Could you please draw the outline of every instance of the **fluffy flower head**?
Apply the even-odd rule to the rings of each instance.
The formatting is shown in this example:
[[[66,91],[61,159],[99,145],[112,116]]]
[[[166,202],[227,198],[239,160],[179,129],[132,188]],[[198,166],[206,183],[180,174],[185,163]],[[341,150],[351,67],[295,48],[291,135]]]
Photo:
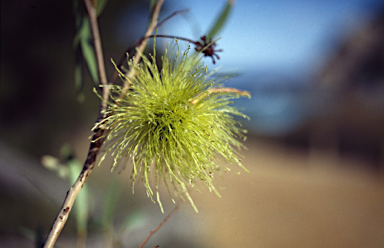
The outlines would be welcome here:
[[[134,185],[137,179],[142,179],[149,195],[152,199],[154,186],[157,197],[157,201],[161,207],[158,189],[160,181],[164,181],[172,198],[171,187],[182,197],[186,196],[197,211],[188,192],[188,186],[193,187],[197,181],[203,181],[208,187],[219,195],[213,184],[213,173],[222,170],[230,170],[222,164],[229,163],[235,163],[242,167],[237,148],[244,146],[237,138],[244,138],[244,131],[233,116],[247,117],[231,106],[231,99],[236,98],[242,95],[249,96],[248,92],[241,91],[230,88],[224,88],[219,84],[223,79],[214,77],[201,62],[201,54],[188,56],[189,49],[183,53],[179,52],[177,41],[166,52],[161,61],[161,68],[157,67],[155,55],[149,57],[143,56],[141,64],[137,65],[130,62],[130,67],[135,69],[136,75],[134,79],[129,82],[130,86],[129,91],[120,86],[113,86],[107,116],[103,123],[107,130],[107,140],[110,144],[107,153],[111,153],[114,157],[113,167],[117,165],[119,161],[129,159],[133,162],[132,176]]]

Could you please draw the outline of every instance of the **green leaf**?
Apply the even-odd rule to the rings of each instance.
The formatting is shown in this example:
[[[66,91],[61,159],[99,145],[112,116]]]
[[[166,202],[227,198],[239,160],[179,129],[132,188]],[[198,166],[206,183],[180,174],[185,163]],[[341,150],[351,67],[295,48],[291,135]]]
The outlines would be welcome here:
[[[229,0],[228,0],[226,5],[216,20],[216,21],[208,33],[207,38],[207,40],[214,39],[215,36],[220,32],[227,20],[230,13],[232,9],[233,3],[233,1]]]
[[[83,102],[85,98],[84,91],[84,82],[83,67],[82,58],[81,49],[76,49],[76,58],[74,75],[76,92],[77,92],[77,100],[82,103]]]
[[[74,74],[78,100],[81,102],[84,98],[83,86],[84,82],[84,78],[82,61],[84,59],[86,63],[92,80],[97,88],[99,85],[99,80],[98,69],[94,47],[92,43],[93,38],[92,34],[89,20],[88,16],[85,16],[82,10],[81,5],[79,5],[77,1],[74,1],[74,5],[76,20],[76,27],[77,31],[73,42],[73,46],[75,50],[76,56],[76,61]]]
[[[108,1],[109,0],[98,0],[97,3],[96,12],[98,17],[101,14],[105,7]]]
[[[100,84],[99,81],[97,66],[96,57],[93,48],[93,46],[87,42],[82,42],[81,44],[83,55],[84,58],[88,67],[93,83],[94,83],[95,87],[99,87]]]
[[[122,231],[123,235],[128,235],[134,231],[139,229],[145,226],[150,220],[149,221],[150,218],[144,213],[140,211],[131,211],[124,219],[120,227]]]
[[[115,180],[110,184],[105,201],[105,204],[103,209],[102,218],[102,227],[104,230],[107,229],[112,226],[113,222],[113,218],[115,213],[115,209],[121,192],[121,184],[119,180]]]
[[[81,55],[84,59],[87,65],[90,74],[95,86],[98,87],[99,85],[98,67],[97,66],[96,57],[93,44],[92,43],[92,36],[90,24],[88,17],[84,16],[82,20],[82,22],[78,31],[74,39],[74,45],[76,49],[79,45],[80,47]]]
[[[84,83],[83,64],[82,59],[83,61],[82,53],[80,45],[81,35],[81,29],[83,22],[82,14],[84,6],[79,4],[79,0],[74,0],[73,3],[73,9],[75,17],[76,34],[75,35],[73,42],[73,47],[75,51],[75,57],[76,57],[74,74],[75,88],[77,93],[77,97],[79,102],[83,102],[84,98]]]
[[[93,44],[91,43],[92,41],[92,36],[90,24],[88,17],[84,17],[83,20],[83,25],[80,32],[81,34],[80,43],[83,57],[87,65],[92,79],[96,87],[100,86],[99,85],[98,69],[96,59],[96,57]]]
[[[67,179],[68,177],[69,172],[67,167],[60,163],[60,160],[57,158],[49,155],[45,155],[41,157],[41,162],[44,167],[50,171],[54,172],[59,177],[63,179]]]
[[[77,225],[77,229],[79,236],[85,236],[87,232],[87,227],[89,212],[89,191],[87,185],[85,184],[79,193],[74,204],[74,211],[76,219]],[[72,148],[69,144],[66,144],[61,147],[61,156],[66,160],[66,164],[68,168],[69,172],[69,183],[72,185],[77,179],[82,169],[82,165],[74,156]]]

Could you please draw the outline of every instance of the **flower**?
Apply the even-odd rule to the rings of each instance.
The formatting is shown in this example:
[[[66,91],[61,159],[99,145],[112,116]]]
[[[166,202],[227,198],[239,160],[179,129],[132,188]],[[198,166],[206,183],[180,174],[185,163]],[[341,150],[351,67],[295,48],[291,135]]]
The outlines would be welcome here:
[[[215,64],[215,60],[214,57],[218,58],[216,59],[220,59],[220,58],[217,54],[217,52],[221,52],[224,50],[220,49],[215,49],[216,43],[217,42],[212,42],[212,39],[209,39],[209,41],[205,35],[200,38],[202,41],[203,42],[198,41],[193,43],[196,45],[195,51],[202,52],[207,58],[207,56],[212,58],[213,64]]]
[[[168,48],[161,60],[161,69],[156,65],[156,53],[152,56],[142,56],[142,64],[136,65],[131,61],[128,65],[135,70],[136,74],[134,80],[129,80],[119,71],[121,76],[128,80],[130,86],[129,90],[125,90],[123,86],[113,86],[111,92],[111,100],[102,124],[107,130],[106,139],[109,144],[105,154],[111,153],[114,158],[113,168],[122,160],[130,159],[133,163],[132,175],[133,181],[133,187],[138,178],[143,181],[147,191],[147,195],[152,199],[153,193],[151,178],[154,178],[157,200],[162,210],[159,192],[159,182],[164,181],[171,196],[170,184],[184,201],[183,194],[190,201],[194,209],[198,211],[188,192],[188,187],[194,187],[197,181],[202,181],[219,196],[213,182],[214,172],[220,172],[220,168],[230,169],[223,165],[224,160],[230,163],[236,163],[245,170],[240,160],[237,148],[244,147],[238,138],[245,138],[245,132],[234,118],[236,116],[247,117],[231,106],[231,99],[241,96],[250,96],[248,92],[223,87],[220,83],[224,79],[214,77],[214,73],[209,73],[201,61],[201,53],[188,56],[189,49],[180,54],[177,41]]]

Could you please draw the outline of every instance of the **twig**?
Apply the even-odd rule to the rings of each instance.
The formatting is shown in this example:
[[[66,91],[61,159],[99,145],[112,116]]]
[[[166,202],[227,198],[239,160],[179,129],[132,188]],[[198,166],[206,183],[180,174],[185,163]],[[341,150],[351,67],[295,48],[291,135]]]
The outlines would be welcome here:
[[[74,184],[69,190],[64,201],[61,209],[53,224],[50,232],[45,243],[44,248],[52,248],[60,234],[68,218],[70,212],[77,196],[80,191],[87,180],[94,167],[97,155],[105,139],[101,137],[105,134],[103,129],[99,129],[94,135],[91,142],[88,155],[82,170],[78,178]]]
[[[158,0],[158,1],[155,6],[152,17],[151,22],[144,36],[145,37],[149,36],[150,35],[153,33],[157,25],[159,13],[164,0]],[[146,46],[148,38],[145,38],[141,43],[139,47],[138,46],[138,50],[135,55],[134,64],[140,63],[139,62],[141,58],[141,54],[144,50]],[[135,72],[134,68],[130,68],[132,69],[127,73],[128,78],[133,78]]]
[[[64,201],[61,209],[53,224],[50,232],[45,243],[44,248],[52,248],[64,227],[77,196],[87,180],[94,167],[97,155],[101,147],[104,142],[105,138],[102,138],[104,134],[104,129],[98,129],[92,138],[87,158],[84,164],[82,171],[73,186],[69,190]],[[107,102],[109,95],[109,89],[106,75],[100,36],[97,20],[96,9],[91,3],[90,0],[84,0],[89,16],[94,40],[95,50],[98,67],[98,71],[101,84],[105,87],[102,87],[102,94],[103,100],[101,101],[100,110],[97,122],[103,119],[103,113],[107,106]]]
[[[189,12],[190,10],[188,7],[187,9],[176,11],[174,12],[170,15],[164,19],[156,25],[156,28],[159,28],[161,26],[167,21],[171,18],[177,15]]]
[[[135,48],[145,40],[147,39],[156,37],[157,38],[168,38],[182,40],[189,42],[193,44],[197,44],[195,43],[197,42],[187,38],[177,36],[163,35],[152,35],[144,37],[145,36],[138,41],[131,47],[127,49],[125,53],[120,60],[118,65],[117,66],[120,70],[125,58],[126,58],[126,54],[130,54],[128,53]],[[115,71],[110,82],[112,84],[114,83],[118,76],[118,72],[116,69]],[[128,84],[127,88],[129,86]],[[125,94],[125,91],[124,92]]]
[[[128,48],[120,60],[117,67],[121,69],[121,67],[127,54],[128,53],[135,48],[145,40],[149,38],[152,38],[156,36],[153,35],[149,35],[151,36],[145,36],[143,37],[135,43],[132,47]],[[164,19],[160,22],[159,21],[155,27],[156,30],[158,28],[171,18],[177,15],[185,13],[190,11],[190,9],[186,9],[182,10],[176,11]],[[118,72],[116,69],[115,71],[110,82],[111,83],[113,84],[117,78],[118,76]],[[164,37],[168,38],[185,39],[182,37],[178,37],[168,36],[158,35],[155,37]],[[186,40],[193,43],[195,42],[191,40],[190,40]]]
[[[165,0],[158,0],[155,6],[151,20],[151,22],[144,36],[145,37],[147,37],[151,35],[154,31],[157,25],[158,21],[158,19],[161,7],[164,1]],[[144,38],[140,44],[135,54],[134,59],[133,61],[134,65],[138,64],[141,58],[141,54],[142,54],[146,46],[148,39],[149,38]],[[126,73],[126,77],[130,80],[134,78],[136,71],[134,67],[131,67],[129,71]],[[123,95],[127,92],[130,85],[129,82],[126,82],[122,91],[122,95]]]
[[[73,186],[69,190],[64,201],[61,209],[53,224],[50,232],[44,245],[44,248],[52,248],[60,234],[69,216],[69,214],[72,209],[75,199],[87,180],[94,167],[98,153],[105,140],[105,136],[103,136],[106,131],[102,128],[97,128],[92,138],[87,158],[84,164],[82,171]],[[104,113],[107,107],[107,100],[108,102],[110,88],[107,79],[106,75],[102,49],[100,35],[97,20],[96,7],[92,5],[91,0],[84,0],[90,20],[92,32],[94,40],[96,57],[98,66],[98,71],[102,88],[102,96],[103,100],[101,101],[99,114],[97,122],[98,124],[104,117]],[[151,24],[146,33],[146,35],[152,33],[157,24],[157,21],[161,6],[164,0],[159,0],[156,4],[152,19]],[[139,51],[143,51],[146,45],[146,41],[140,46]],[[130,75],[134,78],[134,70]],[[140,58],[140,54],[137,54],[138,61]]]
[[[167,222],[178,209],[178,203],[175,207],[161,223],[152,231],[150,233],[144,241],[140,246],[139,248],[142,248],[151,237],[154,234]]]
[[[193,44],[196,44],[196,42],[190,39],[182,37],[176,36],[166,35],[162,35],[156,34],[158,35],[153,35],[145,36],[143,37],[139,40],[132,46],[126,50],[125,55],[121,58],[119,62],[118,67],[119,68],[121,67],[123,63],[127,53],[128,53],[134,49],[145,40],[147,39],[156,37],[157,38],[166,38],[182,40],[189,42]]]

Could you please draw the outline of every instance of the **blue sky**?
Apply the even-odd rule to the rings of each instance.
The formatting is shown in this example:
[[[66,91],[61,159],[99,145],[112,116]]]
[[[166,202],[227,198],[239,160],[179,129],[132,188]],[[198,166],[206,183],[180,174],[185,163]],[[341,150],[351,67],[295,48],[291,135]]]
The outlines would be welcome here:
[[[232,79],[231,83],[251,91],[253,95],[252,100],[241,100],[239,104],[251,118],[251,122],[247,123],[248,128],[256,132],[268,135],[279,135],[291,131],[306,119],[321,99],[313,99],[303,94],[287,91],[268,93],[257,92],[260,87],[273,85],[283,89],[289,88],[294,84],[304,83],[317,72],[329,57],[335,47],[335,42],[339,41],[365,22],[379,4],[384,1],[372,0],[348,0],[338,1],[316,0],[307,1],[301,0],[271,0],[253,1],[237,0],[227,24],[220,34],[222,38],[218,43],[218,48],[223,48],[224,52],[220,54],[221,60],[216,64],[222,67],[221,71],[239,73],[239,77]],[[202,0],[190,1],[168,0],[169,14],[176,10],[190,8],[191,12],[182,17],[176,17],[168,22],[161,31],[180,36],[196,38],[208,31],[213,21],[225,4],[224,0]],[[206,63],[212,65],[207,58]]]
[[[339,41],[365,22],[379,5],[384,6],[382,0],[344,0],[340,1],[320,0],[267,0],[253,1],[237,0],[227,23],[223,30],[219,35],[218,49],[225,49],[220,55],[221,58],[214,67],[209,57],[205,59],[205,63],[211,68],[220,66],[223,73],[235,73],[239,75],[230,81],[230,85],[251,91],[253,95],[252,100],[240,100],[239,104],[251,118],[248,127],[253,131],[269,135],[278,135],[286,133],[298,126],[318,104],[304,94],[298,96],[296,92],[290,92],[289,88],[305,87],[329,57]],[[176,16],[161,27],[158,33],[197,39],[209,30],[213,22],[225,4],[226,0],[197,0],[191,1],[167,0],[161,19],[178,10],[189,8],[190,12],[181,16]],[[263,87],[286,90],[280,92],[267,93],[258,91]]]
[[[229,21],[220,35],[222,38],[219,42],[219,46],[225,50],[221,57],[220,65],[227,67],[257,67],[262,68],[279,67],[283,70],[301,70],[319,63],[326,53],[330,52],[328,47],[327,40],[346,34],[357,25],[362,22],[369,13],[369,8],[380,1],[355,0],[335,1],[314,0],[310,1],[274,0],[251,1],[237,0],[235,4]],[[190,8],[191,10],[186,19],[181,17],[176,17],[168,22],[164,29],[165,32],[172,30],[172,34],[195,38],[208,30],[211,24],[226,2],[222,0],[204,0],[189,1],[169,0],[167,5],[172,6],[168,11]]]

